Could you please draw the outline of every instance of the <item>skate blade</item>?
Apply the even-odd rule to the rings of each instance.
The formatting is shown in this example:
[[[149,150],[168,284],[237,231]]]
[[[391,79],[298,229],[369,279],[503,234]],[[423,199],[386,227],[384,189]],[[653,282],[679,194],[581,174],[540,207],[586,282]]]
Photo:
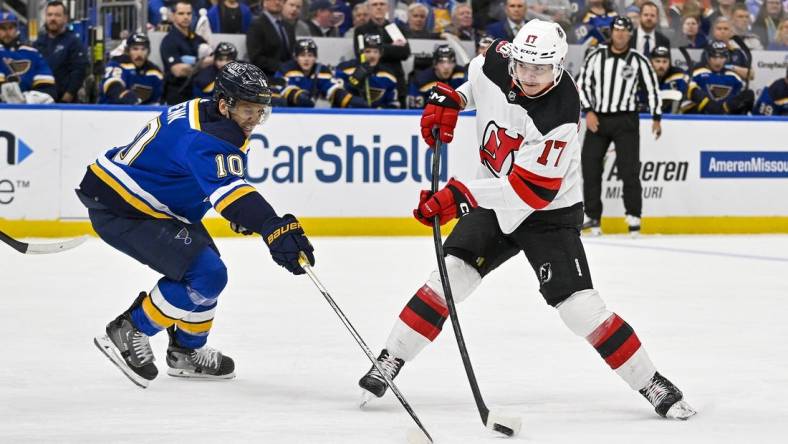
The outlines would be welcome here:
[[[235,378],[236,374],[233,372],[226,375],[220,375],[220,376],[203,373],[196,373],[185,369],[181,369],[169,368],[167,374],[172,377],[188,379],[205,380],[226,380]]]
[[[360,408],[364,408],[369,402],[376,398],[376,396],[372,393],[364,389],[362,389],[361,399],[359,405]]]
[[[697,413],[689,404],[682,400],[673,404],[666,414],[666,418],[670,419],[679,420],[685,421],[691,417],[697,414]]]
[[[148,387],[150,381],[139,376],[126,364],[125,360],[121,357],[118,349],[112,342],[107,335],[102,336],[98,336],[94,338],[94,343],[99,350],[134,384],[144,389]]]

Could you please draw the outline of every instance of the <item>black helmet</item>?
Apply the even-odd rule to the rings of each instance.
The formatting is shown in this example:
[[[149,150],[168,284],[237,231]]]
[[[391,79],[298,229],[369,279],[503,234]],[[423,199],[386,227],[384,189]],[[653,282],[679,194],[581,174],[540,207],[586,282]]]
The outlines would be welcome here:
[[[670,59],[671,55],[670,50],[668,47],[664,46],[656,46],[651,52],[650,57],[651,59],[660,58],[665,58]]]
[[[215,81],[214,97],[216,100],[225,99],[232,108],[237,100],[242,100],[259,104],[270,105],[271,101],[272,93],[268,85],[268,81],[262,70],[253,64],[239,61],[231,61],[221,69]]]
[[[235,45],[231,43],[227,42],[220,42],[215,49],[212,54],[215,57],[220,57],[224,59],[235,60],[237,59],[238,51]]]
[[[613,20],[611,28],[625,29],[631,32],[633,31],[633,24],[630,18],[626,16],[616,16]]]
[[[456,54],[454,50],[448,44],[444,44],[436,47],[433,52],[433,61],[436,65],[439,61],[446,60],[456,64]]]
[[[383,47],[383,44],[381,36],[377,34],[366,34],[363,39],[364,45],[363,49],[369,48],[372,49],[378,49],[382,51]]]
[[[145,34],[141,33],[134,33],[128,37],[126,41],[126,47],[130,48],[133,46],[143,46],[150,51],[150,40]]]
[[[307,38],[297,40],[296,44],[294,47],[294,55],[297,56],[304,53],[310,53],[317,57],[318,53],[318,48],[314,40]]]
[[[727,44],[722,41],[715,40],[709,43],[705,50],[707,57],[720,57],[727,58],[729,54],[729,50]]]

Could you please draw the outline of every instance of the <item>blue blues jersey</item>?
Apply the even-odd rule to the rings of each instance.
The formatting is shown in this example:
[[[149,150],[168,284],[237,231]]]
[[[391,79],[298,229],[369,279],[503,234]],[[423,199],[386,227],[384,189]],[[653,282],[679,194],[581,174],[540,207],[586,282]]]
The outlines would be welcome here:
[[[399,104],[397,96],[397,80],[395,75],[389,70],[379,64],[373,68],[373,71],[358,88],[353,87],[349,81],[350,76],[355,72],[356,68],[360,63],[356,60],[348,60],[337,65],[336,72],[336,78],[342,81],[344,86],[353,96],[358,97],[369,102],[369,108],[399,108]]]
[[[0,83],[14,80],[18,81],[22,92],[36,90],[47,93],[55,98],[56,93],[54,76],[48,64],[38,51],[34,47],[21,44],[17,41],[8,46],[0,45],[0,79]]]
[[[602,43],[606,43],[610,36],[610,32],[613,20],[618,14],[614,11],[608,11],[603,15],[599,15],[589,10],[584,15],[579,26],[575,27],[575,36],[577,44],[583,44],[587,39],[592,47]]]
[[[102,82],[99,103],[108,104],[156,104],[160,103],[163,91],[163,72],[154,64],[147,60],[139,69],[132,61],[129,56],[125,54],[114,58],[107,64]]]
[[[307,73],[302,70],[295,60],[291,60],[282,64],[274,77],[282,80],[283,87],[280,92],[290,106],[303,106],[303,102],[299,101],[299,96],[306,94],[313,101],[319,98],[324,98],[336,106],[343,107],[342,103],[350,100],[349,96],[343,89],[341,83],[336,80],[329,67],[318,63],[313,68],[311,73]],[[338,92],[340,97],[335,97]]]
[[[778,79],[768,87],[764,88],[759,96],[757,101],[754,106],[753,114],[760,115],[764,115],[783,116],[788,115],[788,77],[782,79]]]
[[[213,96],[215,81],[219,71],[213,64],[198,71],[193,80],[193,97],[200,98],[210,98]]]
[[[194,99],[171,107],[150,121],[128,145],[111,148],[90,165],[79,189],[83,194],[102,203],[114,212],[128,217],[166,219],[176,219],[186,223],[198,223],[211,207],[224,217],[256,232],[261,232],[264,221],[276,214],[270,206],[245,179],[248,143],[241,128],[232,120],[220,116],[215,101]]]
[[[670,90],[680,91],[681,95],[680,103],[684,101],[687,97],[687,93],[689,82],[689,77],[684,70],[671,65],[663,77],[658,79],[659,83],[659,87],[661,91]],[[638,110],[641,112],[648,112],[648,102],[646,93],[641,88],[638,92]],[[672,105],[671,101],[663,100],[662,109],[663,113],[672,113]]]
[[[449,79],[439,79],[433,68],[428,68],[418,72],[413,76],[408,89],[407,104],[408,108],[422,108],[424,107],[430,91],[439,81],[448,84],[455,89],[464,83],[466,78],[465,72],[463,68],[456,66]]]
[[[693,71],[687,94],[689,102],[684,109],[685,112],[694,112],[703,113],[711,101],[721,105],[739,94],[743,89],[744,83],[738,75],[733,72],[723,68],[720,72],[715,72],[707,67],[700,67]],[[720,113],[716,108],[711,107],[705,112]]]

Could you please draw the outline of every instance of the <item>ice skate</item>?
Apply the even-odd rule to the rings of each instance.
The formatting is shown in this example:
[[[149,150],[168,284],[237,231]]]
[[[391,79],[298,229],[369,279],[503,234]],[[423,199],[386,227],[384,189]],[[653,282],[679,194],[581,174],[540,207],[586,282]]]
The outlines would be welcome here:
[[[585,215],[584,221],[581,227],[581,231],[592,236],[600,236],[602,233],[601,228],[601,224],[599,219],[593,219]]]
[[[362,400],[359,406],[363,407],[374,397],[381,398],[385,393],[388,386],[385,379],[373,364],[369,371],[359,380],[359,386],[363,389],[362,394]],[[390,356],[387,350],[383,349],[377,359],[378,364],[386,373],[392,381],[394,380],[404,365],[404,360]]]
[[[697,413],[687,402],[683,400],[683,393],[665,377],[656,372],[649,383],[640,392],[655,408],[656,412],[661,416],[669,419],[686,420]]]
[[[181,347],[174,338],[174,332],[171,327],[168,331],[170,338],[170,343],[167,350],[166,361],[169,367],[167,374],[174,377],[204,379],[231,379],[235,377],[234,368],[234,361],[228,356],[224,355],[219,351],[207,346],[196,349]]]
[[[131,308],[106,326],[106,335],[94,337],[94,345],[103,353],[135,384],[146,389],[150,381],[156,378],[158,370],[154,363],[155,359],[147,336],[132,325],[130,314]],[[142,293],[136,301],[140,301],[146,294]]]
[[[629,235],[632,237],[638,237],[640,233],[641,226],[641,222],[640,218],[632,215],[627,215],[625,218],[628,228]]]

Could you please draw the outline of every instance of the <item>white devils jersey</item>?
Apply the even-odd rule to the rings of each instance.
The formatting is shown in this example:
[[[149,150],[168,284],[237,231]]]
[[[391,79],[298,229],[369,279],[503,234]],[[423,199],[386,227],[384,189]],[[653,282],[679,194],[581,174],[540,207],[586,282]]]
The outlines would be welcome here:
[[[570,74],[564,72],[558,84],[543,96],[533,99],[524,96],[514,84],[508,70],[509,59],[503,46],[507,43],[499,40],[492,44],[486,54],[473,59],[468,68],[468,81],[456,90],[466,98],[466,109],[476,109],[476,128],[481,166],[476,179],[465,183],[481,207],[495,210],[501,231],[511,233],[533,212],[569,207],[582,201],[582,183],[580,175],[580,147],[578,137],[580,113],[580,102],[577,88]]]

